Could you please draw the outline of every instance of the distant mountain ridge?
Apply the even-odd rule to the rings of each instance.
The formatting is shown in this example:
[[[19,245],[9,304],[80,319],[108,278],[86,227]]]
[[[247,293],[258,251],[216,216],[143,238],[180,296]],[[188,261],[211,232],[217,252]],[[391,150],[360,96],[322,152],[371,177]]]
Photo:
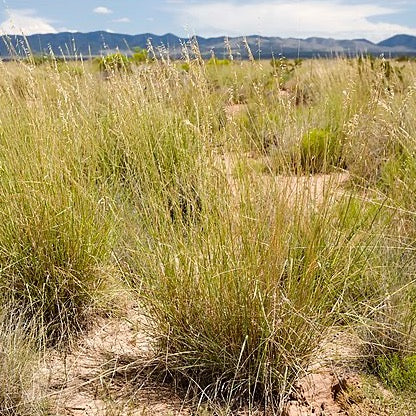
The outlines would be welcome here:
[[[341,40],[328,38],[312,37],[306,39],[254,36],[228,38],[228,47],[224,41],[225,37],[218,37],[210,38],[196,37],[201,53],[206,58],[214,53],[218,57],[228,57],[230,49],[235,58],[247,59],[248,55],[245,38],[254,57],[268,59],[274,56],[284,55],[289,58],[297,57],[308,58],[306,57],[367,54],[393,56],[403,55],[416,56],[416,37],[402,34],[394,36],[376,44],[365,39]],[[28,44],[33,54],[47,54],[51,52],[58,56],[64,55],[68,57],[76,55],[86,57],[103,55],[117,50],[129,54],[135,47],[146,48],[149,40],[156,50],[161,47],[173,57],[180,57],[182,53],[182,48],[189,40],[169,33],[161,36],[148,33],[136,35],[131,35],[98,31],[86,33],[79,33],[64,32],[53,34],[41,34],[24,37],[15,35],[3,36],[0,42],[0,56],[6,58],[17,55],[22,56],[27,56]]]
[[[391,48],[398,47],[407,48],[412,50],[416,50],[416,37],[414,36],[402,34],[400,35],[396,35],[390,38],[379,43],[380,46],[385,47],[393,47]]]

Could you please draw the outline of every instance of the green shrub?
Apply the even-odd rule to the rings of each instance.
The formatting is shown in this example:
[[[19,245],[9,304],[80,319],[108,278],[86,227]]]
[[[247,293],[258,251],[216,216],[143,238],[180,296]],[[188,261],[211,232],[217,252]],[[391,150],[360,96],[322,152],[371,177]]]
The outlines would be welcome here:
[[[111,74],[119,72],[128,72],[130,69],[130,61],[127,56],[119,52],[112,54],[96,59],[95,62],[98,66],[99,70],[107,74]]]
[[[273,58],[270,62],[273,69],[273,75],[277,77],[279,82],[279,85],[282,86],[287,82],[293,77],[296,70],[301,67],[302,63],[302,59],[295,59],[294,61],[290,61],[282,56],[278,58]]]
[[[388,355],[381,356],[377,359],[375,372],[385,384],[392,388],[402,391],[416,392],[416,355],[404,357],[399,356],[397,353],[392,353]]]
[[[219,59],[215,57],[211,57],[207,62],[208,65],[221,66],[227,66],[231,64],[231,61],[227,59]]]
[[[130,60],[132,63],[137,64],[145,63],[149,61],[148,51],[145,49],[144,49],[137,47],[138,48],[134,48],[134,52],[131,57]]]

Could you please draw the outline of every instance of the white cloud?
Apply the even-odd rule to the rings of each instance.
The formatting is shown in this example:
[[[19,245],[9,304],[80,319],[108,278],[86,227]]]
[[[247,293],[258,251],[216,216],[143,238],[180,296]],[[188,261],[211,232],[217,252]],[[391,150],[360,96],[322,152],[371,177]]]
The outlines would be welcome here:
[[[113,22],[118,23],[128,23],[132,21],[127,17],[121,17],[123,18],[114,19]]]
[[[59,27],[58,30],[60,32],[66,32],[73,33],[77,33],[78,31],[77,29],[73,29],[66,27]]]
[[[392,23],[374,22],[371,18],[396,14],[399,10],[392,6],[384,7],[369,3],[348,5],[339,1],[312,0],[284,1],[280,0],[270,1],[266,0],[258,3],[224,2],[188,4],[182,7],[176,6],[172,11],[177,13],[177,19],[182,26],[187,26],[200,35],[210,36],[227,35],[232,36],[258,34],[267,36],[298,37],[318,36],[340,38],[348,38],[365,37],[374,41],[378,41],[398,33],[416,34],[416,29]]]
[[[112,14],[113,12],[112,10],[108,8],[103,6],[100,6],[95,8],[94,7],[93,12],[96,14],[100,14],[105,15]]]
[[[6,34],[15,35],[24,34],[26,35],[48,33],[57,33],[57,30],[51,25],[51,21],[45,18],[40,17],[36,15],[36,11],[32,9],[8,9],[7,14],[8,16],[6,20],[0,23],[0,34]]]

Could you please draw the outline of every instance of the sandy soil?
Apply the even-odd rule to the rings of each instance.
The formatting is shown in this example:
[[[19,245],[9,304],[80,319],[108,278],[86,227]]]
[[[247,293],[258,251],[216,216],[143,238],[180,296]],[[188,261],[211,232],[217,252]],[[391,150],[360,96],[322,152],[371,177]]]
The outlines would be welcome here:
[[[94,416],[115,415],[119,416],[174,415],[189,415],[189,411],[169,387],[159,383],[155,385],[145,372],[141,373],[139,365],[151,361],[152,353],[151,344],[145,333],[145,319],[140,314],[137,308],[128,308],[124,317],[99,318],[95,323],[92,329],[82,336],[76,344],[68,351],[52,351],[45,361],[42,372],[48,384],[49,396],[54,401],[56,415],[79,416]]]
[[[151,361],[153,353],[150,340],[146,335],[144,320],[137,308],[131,308],[124,317],[99,318],[89,332],[80,338],[70,351],[62,352],[52,352],[44,362],[43,377],[48,383],[49,396],[55,403],[54,411],[56,415],[75,416],[147,416],[153,415],[170,416],[188,416],[195,414],[172,389],[168,384],[156,383],[140,367]],[[355,402],[348,397],[353,389],[355,396],[360,387],[359,377],[346,368],[351,368],[351,362],[357,359],[356,350],[350,345],[357,345],[357,341],[352,342],[350,334],[334,334],[329,337],[317,354],[316,362],[312,365],[309,373],[299,380],[294,391],[284,409],[283,416],[323,416],[348,415],[348,407]],[[263,412],[251,413],[243,411],[238,415],[259,415]]]
[[[336,172],[328,174],[320,174],[299,176],[293,175],[275,175],[265,172],[256,174],[257,178],[264,184],[265,189],[273,189],[277,191],[281,190],[284,197],[291,203],[312,203],[314,204],[323,202],[324,198],[328,196],[328,192],[333,195],[336,194],[341,195],[344,193],[343,186],[349,181],[350,177],[349,172]],[[242,156],[238,156],[227,153],[218,155],[216,162],[217,167],[225,174],[231,193],[236,197],[239,193],[239,187],[235,177],[235,169]],[[252,159],[255,160],[251,154],[242,155],[248,160]]]

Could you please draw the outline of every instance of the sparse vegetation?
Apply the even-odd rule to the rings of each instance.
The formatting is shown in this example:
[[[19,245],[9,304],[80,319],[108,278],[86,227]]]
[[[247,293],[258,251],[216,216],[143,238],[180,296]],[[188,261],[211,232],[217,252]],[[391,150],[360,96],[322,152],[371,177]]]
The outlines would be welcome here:
[[[93,315],[108,313],[108,291],[114,304],[126,300],[143,311],[153,354],[143,366],[155,380],[170,380],[196,407],[229,409],[262,407],[279,414],[297,382],[315,361],[322,344],[334,331],[361,335],[367,368],[393,388],[415,390],[415,246],[416,138],[415,63],[369,58],[298,61],[279,59],[268,62],[211,59],[205,63],[194,45],[179,64],[162,58],[155,65],[132,65],[150,61],[146,50],[136,50],[131,58],[116,52],[96,61],[38,65],[25,60],[0,65],[0,299],[5,325],[0,343],[0,377],[8,381],[0,391],[0,412],[16,408],[15,415],[38,414],[46,408],[40,393],[36,409],[27,406],[33,376],[26,364],[47,348],[68,346],[86,326]]]
[[[45,398],[45,392],[44,387],[39,382],[39,378],[38,374],[41,360],[41,355],[36,348],[37,341],[35,333],[31,332],[31,325],[22,315],[6,316],[3,311],[0,317],[0,369],[2,380],[0,387],[0,413],[5,416],[45,416],[49,414],[50,407],[48,402]]]

